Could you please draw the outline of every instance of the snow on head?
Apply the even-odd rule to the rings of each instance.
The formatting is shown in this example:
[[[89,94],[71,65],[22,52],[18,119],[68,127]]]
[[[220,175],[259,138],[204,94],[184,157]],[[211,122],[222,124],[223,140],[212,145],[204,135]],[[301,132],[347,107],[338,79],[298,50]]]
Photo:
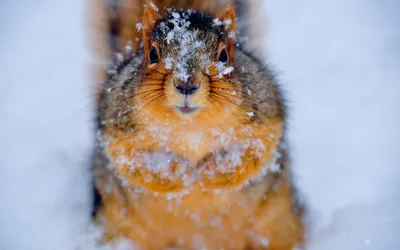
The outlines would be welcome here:
[[[159,11],[158,7],[152,2],[150,2],[150,6],[157,12]]]
[[[218,75],[217,76],[218,78],[222,78],[224,74],[225,75],[229,75],[234,69],[234,67],[230,66],[226,66],[225,63],[222,62],[218,62],[215,64],[218,71]]]
[[[219,18],[215,18],[214,20],[213,18],[213,24],[217,26],[219,26],[223,24],[223,23]]]
[[[159,23],[158,26],[159,30],[164,34],[163,38],[166,43],[175,49],[171,55],[169,51],[164,60],[166,69],[172,70],[177,78],[184,82],[188,81],[193,73],[193,62],[208,72],[208,67],[214,64],[217,69],[218,73],[217,77],[220,78],[224,75],[230,74],[234,69],[233,67],[229,67],[225,64],[220,62],[212,62],[209,51],[210,47],[206,45],[204,38],[200,31],[191,27],[190,19],[192,14],[197,12],[193,10],[189,10],[182,12],[169,9],[169,18]],[[220,24],[230,25],[232,21],[230,20],[225,20]],[[214,19],[213,23],[214,27],[218,19]],[[228,35],[228,37],[232,37],[232,35]]]
[[[190,75],[188,61],[193,59],[193,53],[194,49],[198,47],[201,42],[197,40],[197,32],[188,29],[190,24],[187,13],[180,13],[173,11],[171,14],[172,18],[166,22],[173,24],[173,28],[168,31],[166,39],[168,44],[176,41],[179,45],[178,59],[175,62],[175,74],[180,80],[185,81],[189,81]],[[167,62],[166,60],[166,69],[171,68],[173,60],[171,56]]]

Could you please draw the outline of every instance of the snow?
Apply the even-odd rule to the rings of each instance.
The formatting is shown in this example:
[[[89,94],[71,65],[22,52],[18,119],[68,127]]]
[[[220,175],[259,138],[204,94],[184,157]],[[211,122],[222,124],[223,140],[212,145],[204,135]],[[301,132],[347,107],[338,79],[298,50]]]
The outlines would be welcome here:
[[[269,0],[262,3],[267,16],[264,21],[268,35],[263,41],[267,46],[270,61],[279,73],[279,77],[285,89],[290,108],[289,137],[295,180],[309,208],[310,214],[308,220],[312,227],[308,250],[400,250],[399,226],[400,222],[400,111],[400,92],[398,66],[400,62],[398,1],[394,0],[336,0],[316,1]],[[0,152],[0,249],[31,250],[46,250],[99,249],[95,241],[101,233],[100,229],[94,228],[89,221],[91,198],[90,187],[90,165],[94,132],[90,122],[93,118],[94,102],[89,84],[90,57],[87,48],[87,6],[81,0],[59,1],[6,1],[0,3],[0,24],[2,32],[0,65],[2,72],[0,79],[0,135],[1,141]],[[128,249],[126,241],[119,242],[119,249]]]
[[[190,22],[188,19],[193,10],[190,9],[181,13],[177,12],[173,9],[169,9],[169,11],[171,18],[159,24],[164,34],[166,34],[167,45],[174,41],[178,44],[177,51],[179,51],[178,56],[179,60],[175,60],[169,53],[164,60],[166,69],[171,70],[173,69],[177,78],[184,82],[188,80],[190,76],[190,68],[187,62],[193,59],[194,54],[193,51],[199,51],[199,53],[206,50],[205,43],[198,38],[198,31],[192,31],[188,29]],[[230,74],[234,69],[233,67],[229,66],[222,62],[216,62],[215,66],[218,72],[217,78],[221,78],[225,75]],[[210,65],[210,58],[207,57],[207,53],[204,53],[200,59],[200,63],[203,67]],[[227,29],[232,24],[232,20],[226,19],[219,24],[224,24]],[[174,25],[172,30],[169,28],[166,23],[170,23]],[[214,25],[218,25],[219,19],[213,19]],[[208,67],[205,72],[209,72]]]
[[[166,65],[166,69],[171,69],[173,64],[175,64],[174,70],[176,75],[181,81],[186,82],[190,77],[188,61],[193,57],[193,51],[198,50],[204,50],[205,46],[202,41],[199,40],[197,31],[188,30],[190,23],[188,20],[188,17],[193,10],[188,10],[187,12],[179,13],[171,9],[170,11],[172,18],[166,21],[174,25],[174,29],[169,29],[165,23],[160,24],[167,35],[166,39],[168,44],[175,41],[179,44],[178,48],[179,54],[179,58],[176,63],[172,56],[168,55],[165,61]],[[203,64],[207,64],[209,60],[208,58],[204,58],[202,62]]]
[[[136,22],[136,27],[137,31],[139,31],[143,28],[141,27],[143,26],[141,22],[137,23]]]
[[[90,122],[94,105],[88,83],[88,55],[85,49],[87,45],[85,38],[86,14],[82,0],[73,0],[61,2],[48,1],[40,3],[33,1],[2,1],[0,9],[0,24],[2,32],[0,43],[1,52],[0,61],[1,74],[0,79],[0,139],[0,196],[0,249],[9,250],[30,249],[45,250],[50,249],[71,250],[87,227],[91,201],[89,165],[92,153],[91,147],[94,140]]]
[[[312,211],[310,217],[313,227],[309,249],[390,250],[400,249],[400,234],[398,229],[400,222],[400,201],[400,111],[400,89],[399,80],[400,50],[399,43],[400,39],[398,11],[400,7],[399,1],[356,0],[352,1],[338,0],[316,1],[318,0],[296,1],[265,0],[266,20],[269,34],[264,40],[268,47],[269,59],[280,73],[279,77],[285,88],[290,109],[289,134],[292,161],[297,183]]]
[[[150,2],[150,6],[157,12],[159,11],[158,7],[152,2]]]
[[[226,64],[222,62],[217,62],[215,65],[217,69],[218,73],[217,78],[222,78],[224,74],[225,75],[228,75],[233,72],[234,68],[231,66],[226,66]]]

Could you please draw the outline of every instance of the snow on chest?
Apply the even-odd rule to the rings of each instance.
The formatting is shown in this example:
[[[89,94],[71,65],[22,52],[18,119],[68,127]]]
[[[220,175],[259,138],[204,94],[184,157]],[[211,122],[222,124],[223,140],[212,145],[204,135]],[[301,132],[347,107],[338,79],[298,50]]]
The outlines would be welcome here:
[[[148,128],[147,132],[151,137],[157,152],[161,151],[173,154],[180,158],[187,160],[196,166],[200,162],[211,155],[215,156],[219,159],[223,159],[227,158],[234,159],[232,162],[240,163],[240,157],[243,156],[246,151],[250,149],[256,154],[260,156],[266,150],[266,146],[263,140],[253,136],[251,129],[252,128],[244,127],[240,129],[228,128],[213,128],[202,130],[178,129],[174,128],[174,129],[163,127],[156,126]]]
[[[263,174],[267,168],[273,152],[276,148],[278,142],[254,132],[251,127],[244,126],[237,128],[222,127],[199,130],[183,128],[178,129],[166,126],[151,125],[140,131],[125,143],[125,150],[120,151],[122,145],[114,145],[116,150],[109,150],[114,161],[114,165],[121,178],[135,187],[158,193],[167,192],[179,193],[185,190],[190,190],[194,187],[200,187],[204,189],[232,189],[239,188],[251,179]]]

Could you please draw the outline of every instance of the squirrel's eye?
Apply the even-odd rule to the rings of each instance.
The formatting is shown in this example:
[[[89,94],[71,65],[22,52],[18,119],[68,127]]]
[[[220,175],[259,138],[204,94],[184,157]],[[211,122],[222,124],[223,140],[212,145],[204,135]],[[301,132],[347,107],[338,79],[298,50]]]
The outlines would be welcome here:
[[[158,56],[156,48],[153,45],[150,50],[148,55],[148,59],[150,64],[157,63],[158,63]]]
[[[228,55],[225,49],[224,49],[220,52],[219,59],[217,59],[221,62],[226,63],[228,60]]]

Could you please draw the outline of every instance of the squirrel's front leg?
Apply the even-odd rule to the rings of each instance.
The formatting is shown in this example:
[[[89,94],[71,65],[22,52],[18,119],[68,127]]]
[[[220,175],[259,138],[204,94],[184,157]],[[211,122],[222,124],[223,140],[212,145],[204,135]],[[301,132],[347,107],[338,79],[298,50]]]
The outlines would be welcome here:
[[[248,249],[291,250],[296,247],[300,247],[303,246],[305,230],[301,222],[302,218],[301,211],[296,211],[296,205],[293,200],[292,187],[288,177],[284,176],[282,180],[280,180],[276,187],[269,191],[266,195],[265,200],[262,201],[252,221],[252,225],[249,234],[249,242]]]

